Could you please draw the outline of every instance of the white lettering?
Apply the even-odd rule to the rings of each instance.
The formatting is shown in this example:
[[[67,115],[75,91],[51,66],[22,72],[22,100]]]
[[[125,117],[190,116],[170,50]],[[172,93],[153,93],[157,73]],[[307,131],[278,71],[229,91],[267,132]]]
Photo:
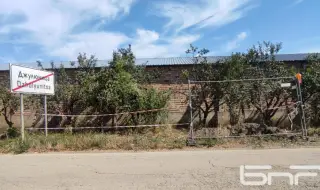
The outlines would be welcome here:
[[[301,173],[297,173],[294,177],[294,185],[298,185],[299,183],[299,177],[315,177],[319,174],[311,172],[299,172]]]
[[[245,166],[241,165],[243,166],[240,166],[240,181],[243,185],[260,186],[265,185],[267,183],[268,179],[266,175],[262,173],[244,173]],[[260,181],[247,181],[243,178],[246,177],[250,177],[254,178],[255,177],[262,178],[262,180]]]
[[[272,177],[288,177],[289,179],[289,184],[292,185],[294,184],[294,177],[291,173],[281,172],[270,172],[272,173],[268,173],[268,185],[272,185]]]
[[[289,172],[269,172],[265,174],[260,172],[254,172],[246,173],[245,170],[269,170],[273,168],[269,165],[241,165],[240,168],[240,181],[242,185],[251,186],[262,186],[268,184],[268,185],[272,185],[272,181],[274,177],[288,177],[289,179],[289,184],[292,185],[296,185],[296,187],[299,183],[299,178],[302,177],[315,177],[319,174],[318,173],[312,172],[297,172],[295,175]],[[320,170],[320,165],[305,166],[301,165],[293,165],[289,167],[292,170],[309,170],[313,169],[316,170]],[[261,180],[259,181],[247,181],[246,182],[245,177],[250,178],[261,178]]]

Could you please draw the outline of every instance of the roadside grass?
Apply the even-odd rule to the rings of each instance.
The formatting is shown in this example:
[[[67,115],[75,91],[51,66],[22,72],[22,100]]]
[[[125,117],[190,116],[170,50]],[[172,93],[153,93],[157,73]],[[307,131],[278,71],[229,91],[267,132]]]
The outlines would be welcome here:
[[[24,142],[19,138],[0,140],[0,153],[10,153],[19,154],[27,152],[49,152],[72,151],[109,150],[130,150],[134,151],[147,150],[181,149],[187,148],[186,143],[187,131],[178,130],[170,126],[159,128],[136,130],[127,130],[115,133],[96,133],[98,132],[76,133],[67,132],[61,133],[50,133],[47,138],[42,133],[30,134],[26,133],[26,138]],[[197,139],[195,148],[221,148],[225,149],[232,148],[250,148],[254,149],[271,148],[288,148],[312,146],[320,147],[320,139],[316,136],[320,134],[320,129],[310,129],[309,132],[310,137],[313,136],[316,138],[303,139],[299,136],[275,136],[253,137],[208,139]]]
[[[308,129],[308,135],[313,136],[319,136],[320,134],[320,128],[319,127],[317,128],[312,128],[312,127]]]
[[[142,150],[165,149],[180,149],[186,146],[186,135],[184,132],[174,129],[170,126],[148,130],[143,133],[139,132],[139,133],[132,132],[125,134],[91,133],[78,133],[73,134],[69,133],[57,133],[49,134],[47,138],[42,134],[27,134],[24,142],[19,138],[4,140],[0,141],[0,153],[11,153],[18,154],[26,152],[39,152],[62,151],[73,151],[96,150],[135,150],[133,151]]]

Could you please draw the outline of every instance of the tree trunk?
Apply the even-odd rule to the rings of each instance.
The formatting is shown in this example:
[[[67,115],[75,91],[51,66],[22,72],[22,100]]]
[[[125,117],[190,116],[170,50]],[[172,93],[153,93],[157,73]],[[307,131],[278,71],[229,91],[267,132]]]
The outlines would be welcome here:
[[[263,114],[263,120],[264,118],[263,122],[265,122],[262,124],[266,124],[268,126],[272,126],[272,121],[271,120],[272,116],[270,114],[266,113]]]
[[[240,116],[239,121],[240,123],[244,123],[246,119],[245,108],[243,103],[241,103],[239,112],[240,112],[241,110],[241,114],[239,113],[240,114],[239,118]]]
[[[212,106],[214,106],[214,110],[213,123],[214,128],[217,128],[219,123],[219,113],[220,109],[219,100],[215,99],[214,101],[214,105]]]
[[[208,119],[209,111],[207,110],[203,112],[203,120],[202,121],[203,127],[206,127],[207,117]]]
[[[13,127],[13,123],[11,121],[11,117],[10,113],[8,117],[8,111],[6,106],[3,110],[4,111],[3,115],[6,122],[9,128],[12,128]]]
[[[202,122],[203,121],[202,118],[202,110],[200,108],[198,111],[199,121]],[[192,118],[191,118],[192,120],[194,119]]]

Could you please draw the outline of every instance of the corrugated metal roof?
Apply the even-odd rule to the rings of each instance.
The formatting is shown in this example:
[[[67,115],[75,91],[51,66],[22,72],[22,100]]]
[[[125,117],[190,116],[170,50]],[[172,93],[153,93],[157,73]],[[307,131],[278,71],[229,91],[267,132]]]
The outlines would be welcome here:
[[[194,62],[194,58],[190,57],[172,57],[170,58],[150,58],[136,59],[136,63],[139,64],[144,64],[152,66],[169,65],[178,65],[193,64]],[[306,59],[308,55],[309,54],[279,54],[275,56],[275,59],[278,61],[302,61]],[[207,57],[206,57],[209,63],[214,63],[222,60],[229,57],[230,56],[209,56]]]
[[[194,62],[192,57],[170,57],[168,58],[137,58],[136,60],[136,64],[139,65],[155,66],[176,65],[184,65],[193,64]],[[309,54],[305,53],[301,53],[299,54],[280,54],[276,55],[276,60],[279,61],[301,61],[306,59]],[[230,56],[208,56],[207,58],[208,62],[213,63],[226,58]],[[97,61],[97,67],[103,67],[107,66],[110,60],[101,60]],[[67,68],[73,68],[70,66],[70,62],[56,62],[56,65],[62,64]],[[16,64],[23,65],[27,65],[31,67],[37,68],[37,64],[35,61],[34,63],[30,63],[26,64],[22,63],[18,63]],[[0,64],[0,70],[8,70],[8,64]],[[49,68],[51,67],[49,63],[43,63],[44,68]]]
[[[139,64],[145,64],[151,66],[170,65],[182,65],[193,64],[194,62],[194,58],[190,57],[171,57],[169,58],[148,58],[136,59],[136,63]],[[228,56],[209,56],[205,58],[207,58],[208,62],[213,63],[223,59],[227,57]]]
[[[301,53],[299,54],[280,54],[276,55],[276,60],[279,61],[299,61],[306,60],[309,54],[305,53]]]

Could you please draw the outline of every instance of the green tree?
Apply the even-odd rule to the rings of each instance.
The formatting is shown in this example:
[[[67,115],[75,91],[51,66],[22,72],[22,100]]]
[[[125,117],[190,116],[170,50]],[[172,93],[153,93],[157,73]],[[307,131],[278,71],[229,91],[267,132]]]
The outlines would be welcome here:
[[[302,81],[303,81],[301,86],[302,90],[302,94],[304,103],[306,106],[306,114],[307,120],[311,126],[319,126],[320,124],[320,110],[319,112],[320,106],[319,104],[320,100],[320,58],[318,54],[310,54],[307,59],[307,67],[305,71],[306,72],[302,72]]]
[[[130,73],[132,76],[137,82],[140,85],[150,84],[154,79],[160,76],[160,74],[159,70],[147,71],[146,69],[146,65],[147,63],[140,65],[136,65],[135,62],[135,57],[132,51],[131,46],[130,44],[128,48],[121,48],[117,51],[113,51],[113,58],[111,62],[109,64],[110,69],[115,68],[115,67],[118,63],[120,60],[122,62],[123,68],[124,71]]]
[[[245,75],[246,71],[250,66],[248,62],[247,57],[245,53],[233,53],[231,56],[225,59],[224,66],[228,72],[226,74],[226,80],[229,80],[227,88],[225,90],[225,95],[224,99],[229,113],[230,123],[232,125],[238,124],[240,122],[245,122],[245,108],[248,108],[250,103],[250,99],[248,95],[249,94],[248,90],[248,83],[240,81],[247,78],[252,76]],[[238,82],[232,82],[232,80],[236,80]]]
[[[202,81],[192,85],[191,92],[192,90],[192,105],[194,110],[198,116],[202,126],[206,126],[208,117],[210,113],[214,114],[212,119],[214,128],[218,126],[218,115],[220,108],[220,106],[224,104],[224,97],[229,84],[228,83],[210,82],[203,82],[206,81],[218,81],[225,80],[227,75],[227,67],[225,67],[222,60],[218,60],[214,63],[208,61],[206,55],[209,51],[206,49],[202,49],[200,50],[192,45],[190,47],[186,52],[187,54],[191,54],[193,59],[193,67],[191,71],[185,71],[184,73],[187,78],[194,81]]]
[[[7,83],[1,82],[0,87],[0,113],[4,118],[5,121],[8,126],[8,135],[11,136],[16,136],[16,131],[13,127],[14,124],[12,120],[12,117],[18,109],[19,107],[19,99],[16,95],[16,94],[11,93],[9,89],[8,88],[9,85]]]
[[[86,113],[103,114],[115,114],[109,116],[96,118],[92,123],[90,118],[83,118],[82,125],[93,125],[97,126],[104,125],[111,119],[113,126],[118,119],[115,115],[121,112],[133,112],[139,110],[165,108],[170,97],[166,92],[159,92],[145,85],[150,83],[156,75],[156,72],[147,72],[144,65],[135,65],[135,58],[130,46],[127,48],[122,48],[113,53],[113,59],[104,67],[97,67],[97,59],[93,56],[88,57],[86,54],[79,54],[77,61],[69,63],[73,69],[67,70],[62,64],[57,68],[53,62],[51,70],[54,70],[56,81],[56,90],[55,95],[48,98],[49,110],[70,115],[86,112]],[[127,119],[121,119],[125,122],[130,122],[135,124],[146,123],[157,120],[160,114],[160,113],[144,113],[130,114]],[[79,123],[77,117],[73,117],[67,116],[65,124],[71,124],[75,127]],[[38,62],[39,67],[43,68],[41,62]]]
[[[273,116],[277,113],[280,107],[288,105],[288,101],[292,98],[292,91],[281,87],[281,83],[288,82],[288,79],[279,79],[285,77],[290,77],[291,73],[289,67],[284,64],[283,62],[276,60],[276,55],[281,49],[281,43],[275,44],[268,42],[258,43],[258,46],[254,46],[248,50],[247,59],[250,64],[251,68],[247,68],[245,75],[251,78],[255,78],[259,79],[266,78],[274,78],[274,80],[261,80],[251,81],[248,85],[250,101],[252,105],[256,108],[262,118],[261,119],[263,124],[271,125],[271,120]]]
[[[244,109],[254,107],[260,116],[260,120],[261,124],[271,125],[272,118],[278,111],[280,107],[287,105],[291,97],[291,90],[281,88],[281,83],[286,80],[281,78],[290,76],[290,69],[282,62],[276,60],[275,55],[281,50],[281,43],[275,44],[268,42],[264,42],[250,48],[246,53],[234,53],[229,57],[223,58],[209,62],[206,55],[209,51],[205,49],[201,50],[191,45],[187,53],[192,55],[194,62],[194,66],[191,72],[186,72],[187,77],[192,80],[204,82],[198,82],[192,86],[192,104],[203,126],[206,126],[208,115],[213,112],[213,126],[218,126],[218,113],[221,106],[227,105],[230,115],[230,124],[236,124],[240,121],[240,116],[243,116],[241,122],[245,122]],[[263,78],[276,78],[273,80],[260,80]]]
[[[141,66],[136,66],[134,62],[134,56],[130,47],[126,49],[121,49],[113,53],[113,59],[109,64],[109,66],[90,76],[85,79],[82,85],[86,99],[87,106],[93,107],[97,113],[116,114],[122,112],[132,112],[143,109],[150,109],[163,108],[167,103],[157,104],[156,101],[165,99],[165,103],[169,99],[167,96],[145,88],[140,85],[149,83],[149,75],[143,70]],[[137,124],[142,121],[153,114],[132,114],[131,118],[134,124]],[[116,117],[112,115],[112,124],[115,124]],[[158,96],[159,100],[155,99],[154,96]],[[145,102],[151,101],[149,105]],[[157,115],[154,115],[154,120]]]
[[[80,53],[77,58],[77,62],[71,62],[69,63],[71,67],[76,69],[69,70],[68,72],[63,64],[56,66],[55,62],[51,62],[51,66],[50,70],[54,71],[55,75],[55,94],[52,96],[48,96],[48,112],[59,114],[70,115],[77,114],[75,110],[81,110],[85,109],[85,104],[83,104],[85,98],[84,89],[84,85],[88,79],[90,77],[94,76],[97,71],[96,66],[97,59],[93,56],[88,57],[85,53]],[[68,116],[64,119],[60,118],[62,126],[66,125],[75,124],[77,117]],[[44,69],[42,63],[38,61],[38,67]]]

